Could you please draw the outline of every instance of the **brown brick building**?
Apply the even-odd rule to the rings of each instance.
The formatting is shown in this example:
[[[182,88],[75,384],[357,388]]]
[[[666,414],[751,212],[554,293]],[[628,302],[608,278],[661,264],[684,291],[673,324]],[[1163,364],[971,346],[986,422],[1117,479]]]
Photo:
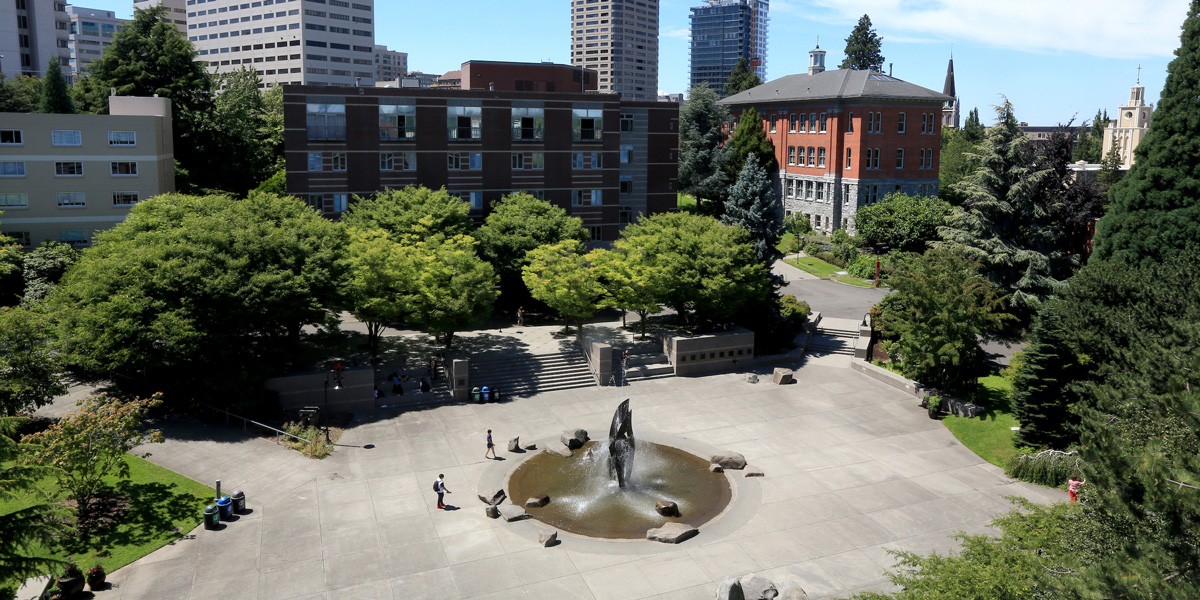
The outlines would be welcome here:
[[[809,217],[815,230],[829,232],[840,228],[855,233],[854,217],[859,207],[875,202],[897,190],[914,195],[934,196],[938,193],[942,115],[943,103],[951,97],[877,72],[858,70],[824,71],[824,50],[810,52],[810,73],[785,76],[720,101],[737,117],[749,106],[757,111],[776,151],[780,194],[785,214],[800,213]]]
[[[422,88],[350,88],[284,85],[285,145],[288,193],[307,199],[315,208],[336,219],[355,195],[368,195],[387,188],[420,185],[435,189],[442,187],[470,202],[473,214],[480,222],[493,202],[514,191],[527,191],[562,207],[582,219],[596,241],[611,241],[636,215],[670,211],[676,206],[678,104],[653,102],[622,102],[616,94],[487,91]]]

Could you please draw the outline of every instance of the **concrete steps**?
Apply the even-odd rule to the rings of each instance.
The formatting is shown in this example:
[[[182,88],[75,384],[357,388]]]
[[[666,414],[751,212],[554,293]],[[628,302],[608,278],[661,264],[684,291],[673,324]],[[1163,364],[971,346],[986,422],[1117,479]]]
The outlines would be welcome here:
[[[472,388],[487,386],[500,389],[503,396],[523,396],[543,392],[596,386],[596,382],[581,351],[573,351],[567,354],[530,355],[521,357],[497,359],[472,359],[470,366],[470,384]]]
[[[860,336],[857,328],[850,328],[840,323],[825,323],[834,319],[824,319],[818,327],[808,346],[808,352],[813,354],[824,355],[832,354],[853,356],[855,344]]]
[[[666,355],[661,353],[648,354],[631,354],[627,361],[625,381],[630,381],[652,379],[674,376],[674,367],[670,363]]]

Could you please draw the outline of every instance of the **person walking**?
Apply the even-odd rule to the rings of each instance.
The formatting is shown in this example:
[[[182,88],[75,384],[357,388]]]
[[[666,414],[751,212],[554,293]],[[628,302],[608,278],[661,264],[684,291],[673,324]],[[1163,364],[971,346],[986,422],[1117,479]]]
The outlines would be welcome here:
[[[437,493],[438,499],[437,509],[445,509],[444,500],[444,495],[452,492],[445,487],[444,474],[439,474],[437,479],[434,483],[434,491]]]
[[[1069,497],[1071,502],[1078,502],[1078,494],[1082,485],[1087,482],[1084,480],[1074,480],[1072,476],[1068,481],[1068,487]]]
[[[485,452],[485,459],[488,458],[488,451],[492,454],[491,458],[497,458],[495,452],[494,448],[494,444],[492,434],[492,430],[488,429],[487,431],[486,444],[487,449]]]
[[[524,314],[523,305],[517,309],[517,326],[524,326]]]

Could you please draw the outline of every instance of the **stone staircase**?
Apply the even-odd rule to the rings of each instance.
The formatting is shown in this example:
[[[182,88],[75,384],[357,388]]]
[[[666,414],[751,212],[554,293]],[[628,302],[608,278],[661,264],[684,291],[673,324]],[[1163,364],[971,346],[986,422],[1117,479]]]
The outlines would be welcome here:
[[[543,392],[596,386],[596,381],[581,351],[575,350],[568,353],[535,355],[489,359],[476,357],[471,360],[469,374],[471,388],[487,386],[500,389],[502,396],[523,396]]]
[[[653,351],[638,353],[631,353],[627,361],[626,367],[625,382],[662,378],[674,376],[674,368],[665,354]]]
[[[815,333],[808,345],[808,353],[816,355],[840,355],[853,356],[855,344],[859,337],[859,332],[857,322],[846,319],[823,318],[819,323]]]

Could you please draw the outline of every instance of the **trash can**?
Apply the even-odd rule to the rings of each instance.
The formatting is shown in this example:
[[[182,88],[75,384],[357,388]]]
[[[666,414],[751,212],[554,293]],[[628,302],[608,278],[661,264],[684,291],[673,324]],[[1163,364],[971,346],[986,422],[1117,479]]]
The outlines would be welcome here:
[[[477,403],[481,403],[483,402],[481,389],[476,385],[471,392],[473,401]]]
[[[499,402],[501,399],[501,394],[499,388],[494,388],[491,392],[491,398],[493,402]]]
[[[203,516],[204,528],[207,530],[215,530],[217,527],[219,519],[219,511],[216,505],[208,505],[204,510]]]
[[[484,386],[482,389],[482,401],[487,402],[491,400],[491,391],[489,386]]]
[[[234,514],[241,514],[245,512],[246,508],[246,503],[244,491],[237,490],[233,492],[231,497],[232,503],[232,510]]]
[[[232,502],[229,496],[222,496],[217,500],[216,505],[219,511],[221,520],[229,520],[232,516]]]

